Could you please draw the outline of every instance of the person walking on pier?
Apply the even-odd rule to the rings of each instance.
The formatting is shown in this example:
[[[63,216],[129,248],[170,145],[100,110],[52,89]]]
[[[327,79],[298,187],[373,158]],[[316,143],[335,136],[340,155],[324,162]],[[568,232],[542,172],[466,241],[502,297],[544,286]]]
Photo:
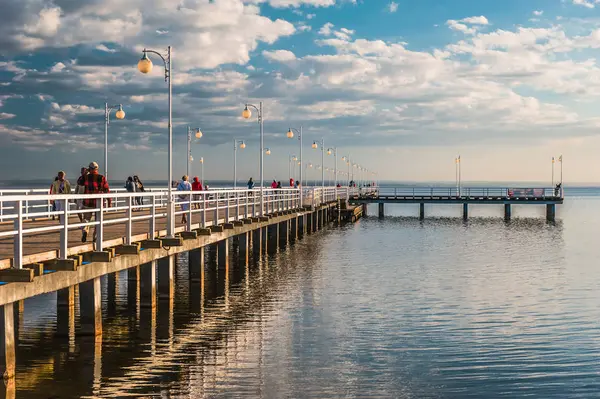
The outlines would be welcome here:
[[[276,180],[273,180],[272,185],[271,183],[271,187],[272,189],[276,189],[277,188],[277,184]]]
[[[126,181],[125,186],[127,192],[130,193],[134,193],[137,191],[137,187],[133,179],[133,177],[129,176]],[[136,205],[137,200],[134,196],[131,201],[132,209],[132,210],[136,210],[132,208]]]
[[[50,195],[65,194],[71,194],[71,186],[69,181],[65,179],[66,175],[64,171],[59,171],[56,179],[51,186]],[[58,201],[53,201],[53,207],[55,211],[65,211],[63,200]],[[64,214],[59,214],[59,222],[62,224],[64,220]],[[68,203],[67,206],[68,209]]]
[[[106,177],[98,173],[98,164],[92,161],[89,165],[88,173],[85,177],[84,182],[84,194],[94,194],[109,193],[110,191]],[[83,199],[83,210],[89,210],[97,208],[100,208],[100,204],[98,200],[93,198]],[[82,242],[86,242],[90,225],[82,226]],[[92,219],[92,215],[96,213],[88,211],[83,213],[84,222],[89,223]],[[96,242],[96,226],[94,226],[93,238]],[[107,198],[108,207],[111,207],[111,199]]]
[[[193,179],[192,186],[192,191],[202,191],[202,184],[197,176],[196,175]],[[200,205],[199,200],[200,202],[200,195],[198,194],[194,194],[193,198],[195,202],[194,207],[195,209],[199,209]]]
[[[136,192],[145,192],[145,189],[143,183],[139,178],[137,175],[133,175],[133,180],[136,186]],[[135,200],[136,200],[136,205],[141,206],[143,205],[143,198],[142,196],[138,196]]]
[[[49,192],[49,194],[52,194],[52,191],[54,183],[58,180],[58,176],[55,176],[54,180],[51,184]],[[52,209],[51,207],[52,212],[55,212],[56,210],[56,205],[54,201],[51,201],[51,203]],[[52,216],[52,220],[55,220],[56,218],[54,214]]]
[[[251,176],[247,183],[247,186],[249,190],[252,190],[254,188],[255,184],[252,177]]]
[[[192,187],[188,180],[188,176],[184,174],[181,181],[177,187],[177,191],[192,191]],[[179,200],[181,204],[181,210],[185,212],[189,210],[189,201],[190,197],[187,195],[179,195]],[[186,213],[182,213],[182,222],[183,224],[187,223],[187,217]]]
[[[77,180],[77,184],[75,190],[75,194],[84,194],[85,192],[85,179],[88,173],[88,169],[85,167],[81,167],[80,174],[80,175]],[[83,209],[83,200],[81,199],[76,200],[77,206],[77,210],[79,210]],[[83,214],[79,211],[78,215],[80,222],[83,222]]]

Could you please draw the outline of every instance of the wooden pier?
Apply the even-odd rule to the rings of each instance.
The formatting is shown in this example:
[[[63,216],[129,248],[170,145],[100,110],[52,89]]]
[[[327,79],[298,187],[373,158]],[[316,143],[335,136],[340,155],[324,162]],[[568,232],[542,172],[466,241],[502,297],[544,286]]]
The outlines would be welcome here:
[[[425,204],[434,204],[458,205],[462,207],[463,218],[468,220],[469,210],[469,205],[475,204],[480,205],[503,205],[505,220],[510,220],[512,216],[512,205],[541,205],[546,207],[546,219],[551,222],[555,222],[556,212],[556,205],[563,204],[564,198],[562,190],[554,188],[512,188],[425,188],[421,187],[413,188],[401,187],[399,188],[378,188],[377,192],[356,193],[349,198],[350,204],[362,205],[371,204],[378,204],[378,211],[379,217],[384,217],[385,211],[385,204],[419,204],[419,219],[425,219]]]
[[[79,290],[79,335],[101,337],[103,333],[100,278],[108,275],[109,287],[114,286],[120,272],[127,270],[130,299],[145,309],[155,309],[159,300],[172,300],[174,293],[174,273],[175,257],[187,253],[189,257],[189,281],[202,281],[211,264],[218,269],[227,269],[232,256],[247,261],[250,256],[261,257],[285,247],[304,235],[316,232],[334,220],[340,197],[349,198],[351,189],[311,189],[309,193],[298,190],[267,190],[262,202],[258,190],[235,190],[189,195],[187,201],[188,209],[177,207],[174,216],[178,219],[186,215],[188,220],[175,226],[175,236],[167,237],[168,210],[160,199],[164,192],[144,194],[145,205],[134,207],[132,194],[118,194],[116,206],[104,208],[102,199],[98,199],[99,207],[95,210],[96,220],[86,224],[98,228],[97,242],[82,243],[79,216],[80,211],[68,205],[73,196],[41,196],[42,202],[48,199],[65,201],[67,212],[23,212],[24,204],[20,197],[0,199],[5,203],[14,202],[17,207],[11,223],[0,223],[0,354],[0,371],[9,382],[15,373],[15,326],[21,316],[23,300],[45,293],[56,292],[57,322],[56,337],[75,335],[75,289]],[[62,216],[61,220],[50,220],[51,215]],[[38,196],[31,196],[28,201],[38,201]],[[43,216],[34,220],[33,216]],[[261,201],[265,207],[260,209]]]

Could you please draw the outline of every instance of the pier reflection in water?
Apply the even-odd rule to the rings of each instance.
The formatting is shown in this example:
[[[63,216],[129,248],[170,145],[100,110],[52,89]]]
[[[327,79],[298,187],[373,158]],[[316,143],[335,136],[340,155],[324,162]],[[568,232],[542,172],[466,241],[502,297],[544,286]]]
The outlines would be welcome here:
[[[103,342],[57,335],[55,302],[41,296],[25,302],[24,319],[20,321],[15,396],[31,398],[66,397],[111,397],[129,395],[155,395],[193,397],[338,397],[343,396],[472,398],[521,397],[524,393],[538,398],[595,397],[600,390],[598,354],[600,308],[600,269],[596,264],[600,251],[595,243],[600,198],[573,200],[574,206],[565,206],[555,224],[528,218],[504,222],[500,217],[475,217],[466,222],[444,210],[431,209],[431,219],[401,216],[371,217],[339,229],[324,230],[261,259],[245,262],[231,257],[228,268],[206,267],[203,280],[190,281],[186,255],[177,259],[173,300],[158,299],[154,309],[129,299],[127,273],[120,273],[113,287],[103,278]],[[403,208],[396,213],[412,212]]]

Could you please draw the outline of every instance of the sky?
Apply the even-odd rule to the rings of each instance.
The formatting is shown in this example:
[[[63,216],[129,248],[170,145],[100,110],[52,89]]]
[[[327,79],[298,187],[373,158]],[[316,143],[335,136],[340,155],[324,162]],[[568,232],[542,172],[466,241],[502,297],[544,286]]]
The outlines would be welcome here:
[[[172,46],[174,177],[186,173],[187,126],[199,127],[204,135],[192,143],[192,175],[200,175],[199,158],[204,157],[205,180],[233,178],[233,141],[245,140],[246,148],[237,150],[238,179],[259,178],[259,126],[254,113],[250,121],[240,117],[245,103],[264,104],[265,146],[272,150],[265,158],[265,181],[289,179],[289,155],[299,155],[298,141],[286,138],[288,127],[304,128],[304,164],[312,163],[308,178],[320,177],[321,152],[310,148],[313,141],[325,140],[325,147],[337,148],[339,170],[348,170],[343,155],[382,180],[421,181],[455,181],[455,158],[460,155],[463,181],[551,181],[552,157],[563,156],[564,182],[599,183],[600,119],[599,115],[600,73],[600,0],[172,0],[2,0],[0,19],[0,167],[6,179],[52,179],[60,169],[73,179],[80,167],[96,160],[104,170],[104,103],[122,104],[127,117],[116,121],[113,111],[109,128],[109,179],[118,181],[136,173],[143,179],[167,179],[168,112],[167,91],[162,60],[151,53],[154,69],[146,76],[136,69],[144,47],[165,54],[168,46]],[[325,156],[325,167],[334,170],[334,156]]]

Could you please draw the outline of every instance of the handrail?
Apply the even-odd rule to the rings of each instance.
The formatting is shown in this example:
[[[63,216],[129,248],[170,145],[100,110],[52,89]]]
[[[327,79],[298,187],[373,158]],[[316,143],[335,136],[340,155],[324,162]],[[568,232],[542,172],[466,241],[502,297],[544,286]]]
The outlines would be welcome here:
[[[36,234],[60,233],[60,243],[57,252],[60,259],[66,259],[69,252],[68,244],[70,235],[79,229],[95,228],[97,239],[93,240],[96,251],[101,251],[107,238],[105,229],[115,225],[125,225],[125,233],[123,243],[132,244],[134,224],[144,221],[148,222],[147,235],[150,239],[156,237],[158,222],[166,220],[170,210],[168,206],[168,189],[129,193],[122,191],[100,194],[38,194],[31,191],[25,194],[0,195],[0,221],[11,222],[0,225],[0,239],[6,240],[13,236],[13,254],[12,267],[19,269],[23,267],[23,245],[25,241],[33,239]],[[352,196],[375,192],[373,188],[318,187],[286,188],[277,189],[264,188],[261,197],[261,189],[226,189],[202,191],[174,191],[172,199],[176,206],[171,217],[185,219],[184,229],[190,231],[196,227],[204,227],[261,215],[260,208],[263,203],[265,214],[280,211],[299,209],[302,195],[304,204],[310,204],[315,207],[342,199],[348,199]],[[40,218],[47,218],[59,216],[56,224],[44,222],[34,222]],[[90,202],[84,200],[95,200],[93,208],[82,208],[82,202]],[[51,203],[57,204],[56,210],[52,210]],[[80,216],[85,216],[83,221],[78,220]],[[109,207],[108,200],[113,201]],[[13,210],[7,214],[6,210]],[[29,223],[24,222],[34,219]]]

